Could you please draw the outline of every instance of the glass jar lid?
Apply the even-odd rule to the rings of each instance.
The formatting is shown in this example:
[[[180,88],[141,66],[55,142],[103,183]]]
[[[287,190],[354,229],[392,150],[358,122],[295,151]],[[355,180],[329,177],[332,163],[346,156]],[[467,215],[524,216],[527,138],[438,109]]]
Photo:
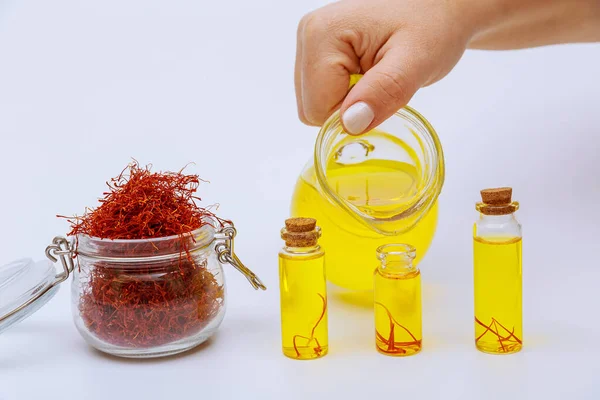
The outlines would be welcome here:
[[[50,289],[54,280],[55,271],[52,265],[48,262],[41,262],[37,263],[30,259],[22,259],[0,267],[0,315],[8,316],[0,322],[0,332],[8,328],[12,325],[28,317],[53,297],[59,286]],[[36,301],[31,301],[36,294],[44,291],[46,294]]]
[[[49,260],[36,262],[29,258],[17,260],[0,267],[0,333],[31,315],[47,303],[57,293],[60,283],[67,279],[73,268],[73,261],[66,255],[70,254],[70,246],[67,240],[62,238],[55,238],[54,243],[45,250]],[[57,274],[52,261],[58,261],[57,256],[61,259],[64,269],[62,273]]]

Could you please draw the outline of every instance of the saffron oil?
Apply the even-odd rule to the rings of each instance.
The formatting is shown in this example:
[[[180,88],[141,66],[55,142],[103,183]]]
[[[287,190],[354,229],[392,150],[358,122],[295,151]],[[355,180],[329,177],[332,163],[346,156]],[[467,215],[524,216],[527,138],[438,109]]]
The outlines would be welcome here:
[[[397,244],[383,245],[377,249],[377,255],[381,262],[374,275],[374,301],[376,348],[380,353],[391,356],[409,356],[420,352],[422,345],[422,316],[421,293],[421,272],[412,264],[415,257],[415,248],[409,245]]]
[[[513,214],[518,208],[518,203],[511,201],[512,192],[510,188],[482,190],[482,202],[476,205],[481,214],[474,226],[474,270],[475,338],[476,348],[485,353],[498,354],[508,354],[521,351],[523,344],[522,301],[522,242],[521,227]]]
[[[521,252],[522,242],[521,238],[498,238],[491,240],[475,237],[474,242],[475,268],[475,324],[476,346],[482,351],[490,353],[512,353],[520,350],[522,346],[522,319]]]
[[[314,219],[304,218],[293,218],[286,221],[286,227],[282,231],[282,236],[286,244],[279,254],[282,350],[284,355],[293,359],[306,360],[319,358],[325,356],[328,352],[328,333],[327,300],[324,256],[324,252],[318,244],[320,230]]]

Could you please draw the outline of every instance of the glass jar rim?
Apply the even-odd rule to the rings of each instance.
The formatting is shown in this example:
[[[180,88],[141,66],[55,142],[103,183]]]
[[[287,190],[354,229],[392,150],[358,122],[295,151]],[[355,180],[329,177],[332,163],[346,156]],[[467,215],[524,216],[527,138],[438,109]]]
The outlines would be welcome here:
[[[133,262],[141,260],[163,260],[178,257],[183,253],[191,253],[205,248],[214,241],[218,229],[213,225],[218,222],[213,218],[206,218],[203,226],[185,234],[143,239],[105,239],[82,234],[76,235],[74,239],[75,245],[75,253],[79,256],[96,259],[129,262]]]
[[[431,158],[427,176],[421,189],[403,211],[392,217],[380,219],[362,214],[344,202],[336,195],[328,184],[325,170],[331,145],[336,137],[340,132],[346,134],[341,126],[340,111],[334,112],[321,128],[315,144],[314,155],[314,163],[317,180],[327,197],[363,224],[383,235],[397,235],[412,229],[435,203],[440,193],[444,183],[445,177],[444,155],[440,140],[435,130],[426,118],[410,106],[406,106],[393,114],[391,118],[399,118],[410,124],[418,132],[420,143],[424,144],[426,149],[425,156]],[[391,222],[406,219],[416,215],[413,219],[400,230],[389,231],[380,228],[382,222]]]

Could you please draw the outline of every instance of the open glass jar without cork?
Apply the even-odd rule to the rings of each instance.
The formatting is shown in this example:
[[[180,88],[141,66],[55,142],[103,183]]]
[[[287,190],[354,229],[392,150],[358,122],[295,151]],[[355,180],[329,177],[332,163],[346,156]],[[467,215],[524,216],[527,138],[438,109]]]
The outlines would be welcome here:
[[[207,221],[202,227],[189,234],[153,239],[125,240],[108,240],[79,235],[70,240],[57,237],[45,252],[51,262],[61,262],[63,271],[57,275],[51,263],[35,263],[30,260],[22,260],[0,268],[0,332],[32,314],[52,298],[61,283],[73,275],[71,287],[72,310],[75,326],[88,344],[103,352],[122,357],[138,358],[168,356],[188,350],[204,342],[216,332],[224,317],[226,304],[226,287],[222,264],[229,263],[245,275],[255,289],[266,289],[258,277],[242,264],[233,251],[233,241],[236,231],[232,223],[223,226],[214,221]]]

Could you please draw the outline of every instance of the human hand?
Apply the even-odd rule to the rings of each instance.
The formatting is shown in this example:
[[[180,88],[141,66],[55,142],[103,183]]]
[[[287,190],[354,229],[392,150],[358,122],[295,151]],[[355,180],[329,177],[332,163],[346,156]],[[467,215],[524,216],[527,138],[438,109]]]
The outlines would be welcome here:
[[[305,16],[299,24],[295,76],[296,95],[300,119],[310,125],[321,125],[336,110],[340,108],[342,123],[348,133],[359,134],[375,127],[408,103],[417,90],[436,82],[449,73],[467,48],[500,50],[542,46],[550,44],[600,42],[600,0],[343,0],[324,7]],[[360,73],[365,75],[348,93],[350,75]]]
[[[295,83],[299,117],[306,124],[320,126],[339,107],[345,131],[352,134],[360,134],[378,125],[408,103],[417,90],[439,80],[449,73],[461,57],[477,27],[473,22],[479,19],[470,17],[475,11],[473,7],[461,9],[462,0],[345,0],[324,7],[305,16],[299,24],[295,76]],[[360,73],[365,75],[348,93],[350,76]]]

